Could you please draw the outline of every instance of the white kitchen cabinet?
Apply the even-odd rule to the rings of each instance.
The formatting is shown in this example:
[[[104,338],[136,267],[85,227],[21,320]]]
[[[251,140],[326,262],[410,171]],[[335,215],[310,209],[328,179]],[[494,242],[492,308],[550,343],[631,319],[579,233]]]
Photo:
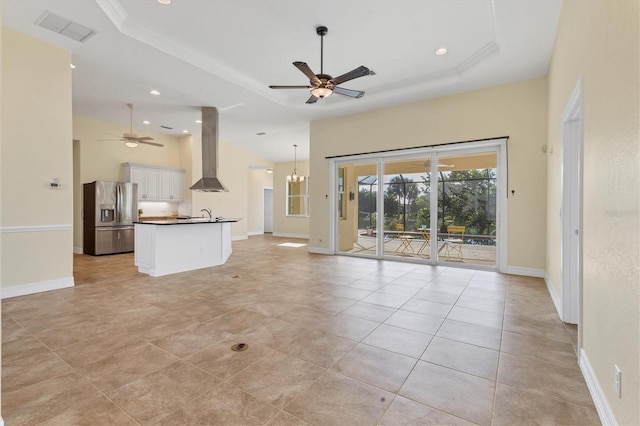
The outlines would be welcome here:
[[[178,171],[172,171],[172,193],[177,201],[183,201],[185,198],[185,170],[180,170]]]
[[[158,171],[160,192],[160,199],[166,201],[184,201],[184,171],[180,170],[159,169]]]
[[[139,167],[131,165],[132,166],[125,166],[125,181],[136,183],[138,184],[138,199],[141,201],[151,201],[158,200],[158,170],[146,167]]]
[[[129,163],[122,163],[123,181],[138,183],[138,197],[139,201],[164,201],[177,202],[184,201],[184,169],[176,169],[157,166]]]
[[[139,272],[155,277],[198,269],[221,265],[225,263],[232,253],[232,244],[231,231],[232,223],[237,222],[238,218],[230,218],[223,222],[154,221],[135,223],[135,239],[134,260]]]

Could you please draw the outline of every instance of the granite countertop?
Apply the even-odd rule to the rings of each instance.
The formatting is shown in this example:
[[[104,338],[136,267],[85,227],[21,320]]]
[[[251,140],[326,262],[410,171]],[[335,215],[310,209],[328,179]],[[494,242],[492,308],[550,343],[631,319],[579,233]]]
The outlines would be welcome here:
[[[187,215],[178,215],[171,214],[167,215],[142,215],[139,217],[139,221],[142,222],[150,221],[163,220],[187,219],[188,219],[192,218],[191,217]]]
[[[233,218],[221,217],[209,219],[210,218],[199,218],[181,218],[161,220],[148,220],[142,219],[133,223],[138,224],[166,225],[200,224],[205,223],[226,223],[237,222],[243,219],[241,218]]]

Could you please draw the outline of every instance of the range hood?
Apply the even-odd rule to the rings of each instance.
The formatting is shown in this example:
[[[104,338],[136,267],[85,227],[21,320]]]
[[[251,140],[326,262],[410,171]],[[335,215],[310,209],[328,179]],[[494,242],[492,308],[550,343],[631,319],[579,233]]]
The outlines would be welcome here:
[[[202,107],[202,178],[190,187],[191,190],[203,192],[228,192],[228,190],[217,177],[218,161],[218,112],[216,107]]]

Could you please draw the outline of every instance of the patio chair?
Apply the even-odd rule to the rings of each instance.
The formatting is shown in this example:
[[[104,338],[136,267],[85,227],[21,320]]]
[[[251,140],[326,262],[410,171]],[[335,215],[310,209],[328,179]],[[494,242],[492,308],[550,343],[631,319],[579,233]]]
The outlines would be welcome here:
[[[452,256],[456,256],[461,260],[463,260],[463,256],[462,247],[464,240],[465,226],[460,226],[452,225],[447,227],[447,237],[444,241],[445,249],[445,256],[450,259]]]
[[[419,231],[423,239],[423,242],[417,253],[418,255],[422,255],[425,249],[430,248],[430,237],[431,239],[430,229],[426,228],[422,227],[424,228],[419,229]],[[431,253],[427,252],[426,256],[431,255],[429,254]]]
[[[397,224],[395,225],[397,233],[397,236],[400,242],[399,246],[395,251],[399,253],[403,253],[408,251],[414,253],[416,253],[411,245],[414,237],[406,234],[403,224]]]

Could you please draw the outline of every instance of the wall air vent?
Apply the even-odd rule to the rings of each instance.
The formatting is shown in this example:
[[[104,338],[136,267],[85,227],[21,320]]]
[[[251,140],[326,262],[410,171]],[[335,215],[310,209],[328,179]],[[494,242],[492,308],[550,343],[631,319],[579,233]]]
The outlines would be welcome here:
[[[173,130],[173,128],[168,126],[162,125],[160,125],[160,127],[168,130]]]
[[[36,25],[68,37],[79,42],[84,42],[93,35],[96,31],[87,27],[71,21],[68,19],[54,14],[46,10],[43,15],[35,22]]]

